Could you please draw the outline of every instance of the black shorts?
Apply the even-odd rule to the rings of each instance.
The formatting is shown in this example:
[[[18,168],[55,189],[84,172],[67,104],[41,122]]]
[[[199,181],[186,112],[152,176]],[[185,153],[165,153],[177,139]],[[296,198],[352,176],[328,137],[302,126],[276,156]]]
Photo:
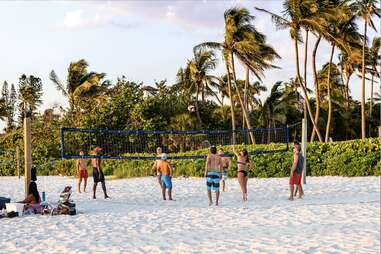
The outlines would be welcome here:
[[[105,178],[102,170],[99,170],[98,172],[97,168],[93,167],[93,177],[94,183],[103,182],[105,181]]]
[[[245,170],[239,170],[238,173],[243,173],[245,178],[247,175],[248,177],[248,172]]]

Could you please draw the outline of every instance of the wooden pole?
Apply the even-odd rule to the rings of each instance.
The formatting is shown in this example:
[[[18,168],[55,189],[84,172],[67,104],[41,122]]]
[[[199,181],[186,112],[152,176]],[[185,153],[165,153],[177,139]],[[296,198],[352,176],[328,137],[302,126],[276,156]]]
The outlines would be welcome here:
[[[16,166],[18,178],[20,179],[20,153],[19,146],[17,146],[16,149]]]
[[[302,121],[302,144],[301,146],[302,154],[304,158],[303,170],[302,177],[302,183],[305,184],[306,184],[306,173],[307,155],[307,120],[305,117]]]
[[[27,197],[28,193],[29,184],[31,180],[31,172],[32,160],[32,156],[31,151],[32,153],[31,138],[31,121],[30,117],[25,117],[24,120],[24,157],[25,165],[24,163],[25,169],[25,197]]]

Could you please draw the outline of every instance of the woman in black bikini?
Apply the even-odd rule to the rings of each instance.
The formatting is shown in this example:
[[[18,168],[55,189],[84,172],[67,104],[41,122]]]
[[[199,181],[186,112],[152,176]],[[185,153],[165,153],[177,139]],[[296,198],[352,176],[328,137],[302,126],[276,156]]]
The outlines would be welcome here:
[[[234,153],[237,158],[237,176],[243,195],[243,202],[247,201],[247,191],[248,173],[249,159],[248,152],[246,149],[242,149],[238,154],[234,149]]]

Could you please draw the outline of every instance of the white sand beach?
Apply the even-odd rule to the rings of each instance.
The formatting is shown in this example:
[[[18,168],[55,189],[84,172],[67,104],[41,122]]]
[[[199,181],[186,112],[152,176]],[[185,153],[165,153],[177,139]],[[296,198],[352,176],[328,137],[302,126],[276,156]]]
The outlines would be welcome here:
[[[249,202],[247,208],[243,208],[239,187],[236,179],[228,179],[227,192],[222,193],[220,207],[208,207],[205,182],[200,178],[175,178],[173,181],[175,201],[162,201],[157,180],[152,177],[119,180],[111,180],[106,182],[111,200],[104,200],[100,185],[98,189],[98,199],[93,201],[91,191],[93,179],[89,178],[88,192],[80,194],[73,193],[72,197],[76,204],[79,214],[75,216],[65,216],[32,215],[10,219],[6,218],[0,219],[0,253],[277,253],[380,253],[380,178],[376,177],[346,178],[338,177],[308,177],[308,184],[304,186],[306,196],[303,200],[288,201],[288,178],[256,179],[249,179]],[[60,193],[66,184],[75,186],[74,178],[58,177],[39,177],[38,184],[40,192],[45,190],[49,201],[56,202]],[[14,202],[23,198],[23,180],[16,177],[0,177],[0,196],[11,197]]]

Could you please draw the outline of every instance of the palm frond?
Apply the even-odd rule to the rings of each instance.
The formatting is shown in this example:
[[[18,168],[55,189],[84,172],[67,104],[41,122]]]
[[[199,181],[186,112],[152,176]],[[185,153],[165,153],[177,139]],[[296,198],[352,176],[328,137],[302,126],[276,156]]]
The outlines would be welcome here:
[[[68,95],[67,91],[64,85],[60,80],[56,74],[54,70],[53,69],[50,73],[49,77],[51,81],[55,84],[57,90],[61,92],[62,92],[62,93],[66,98]]]

